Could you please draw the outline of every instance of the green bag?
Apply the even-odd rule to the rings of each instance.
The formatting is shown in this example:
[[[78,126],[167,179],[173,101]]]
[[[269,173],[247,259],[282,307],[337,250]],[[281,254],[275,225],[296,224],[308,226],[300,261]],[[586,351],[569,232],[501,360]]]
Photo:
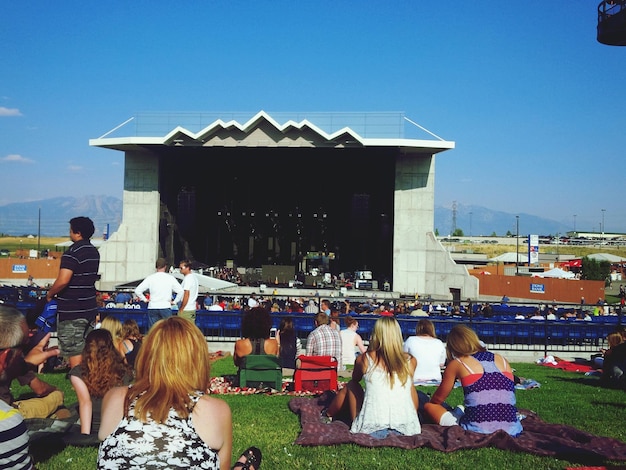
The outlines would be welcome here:
[[[274,355],[261,354],[259,355],[247,355],[242,358],[239,370],[239,383],[240,387],[257,388],[263,388],[270,387],[282,392],[282,368],[280,362],[279,357]]]

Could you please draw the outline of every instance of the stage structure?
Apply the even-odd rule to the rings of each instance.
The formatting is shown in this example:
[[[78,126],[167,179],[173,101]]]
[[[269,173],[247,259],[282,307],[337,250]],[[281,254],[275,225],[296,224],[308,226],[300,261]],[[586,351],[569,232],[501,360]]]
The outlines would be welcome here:
[[[461,298],[478,296],[478,281],[462,266],[456,265],[434,235],[434,196],[435,154],[454,148],[454,144],[429,133],[435,139],[423,140],[405,137],[406,128],[417,129],[403,113],[268,113],[261,111],[254,115],[241,113],[217,114],[191,113],[137,115],[99,138],[90,140],[90,145],[125,152],[123,219],[119,228],[101,249],[101,289],[143,277],[153,271],[155,258],[162,255],[174,264],[187,257],[207,266],[259,267],[263,265],[292,265],[297,272],[319,267],[335,274],[369,270],[380,283],[390,282],[393,292]]]

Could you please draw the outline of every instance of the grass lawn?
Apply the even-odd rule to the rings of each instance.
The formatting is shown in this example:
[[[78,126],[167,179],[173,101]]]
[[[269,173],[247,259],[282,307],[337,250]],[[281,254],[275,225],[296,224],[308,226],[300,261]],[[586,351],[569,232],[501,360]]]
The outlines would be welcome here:
[[[292,444],[300,432],[299,418],[288,409],[289,396],[247,395],[222,395],[223,399],[230,405],[233,415],[233,459],[250,445],[255,445],[263,451],[263,469],[323,469],[374,468],[447,469],[464,468],[496,469],[523,468],[562,469],[567,466],[580,466],[584,462],[554,459],[487,448],[446,453],[428,449],[365,448],[354,445],[345,445],[322,447],[303,447]],[[536,380],[542,384],[539,389],[517,391],[518,407],[537,412],[546,422],[568,424],[594,434],[616,438],[626,442],[626,395],[624,391],[600,388],[595,379],[583,375],[535,365],[518,363],[513,365],[518,375]],[[97,449],[71,447],[52,449],[41,447],[34,452],[38,469],[87,469],[95,467]],[[45,374],[43,379],[62,388],[66,395],[66,404],[76,403],[75,395],[63,373]],[[230,356],[215,363],[212,370],[214,376],[236,373]],[[462,390],[457,387],[448,400],[453,405],[462,402]],[[620,462],[586,461],[585,465],[619,465]],[[29,389],[14,387],[14,392],[17,396]],[[433,393],[435,387],[424,387],[424,392]]]

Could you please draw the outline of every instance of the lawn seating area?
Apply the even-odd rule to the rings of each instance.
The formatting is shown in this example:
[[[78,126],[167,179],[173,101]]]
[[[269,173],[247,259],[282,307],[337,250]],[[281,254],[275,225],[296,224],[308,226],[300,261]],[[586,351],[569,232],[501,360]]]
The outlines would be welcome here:
[[[394,448],[364,448],[353,444],[323,447],[305,447],[292,444],[300,432],[299,417],[287,408],[291,396],[258,394],[248,395],[218,395],[230,405],[233,415],[233,458],[250,445],[255,445],[263,450],[263,469],[296,469],[409,468],[413,469],[456,468],[477,468],[486,469],[523,468],[561,469],[572,466],[623,466],[625,462],[605,461],[601,459],[586,460],[574,455],[566,459],[557,459],[487,448],[446,453],[424,448],[409,450]],[[567,424],[596,435],[612,437],[626,443],[626,428],[623,424],[626,413],[626,395],[624,391],[600,387],[597,378],[528,363],[514,363],[515,374],[538,381],[542,387],[529,390],[517,390],[518,408],[532,410],[547,422]],[[94,468],[97,455],[97,448],[66,447],[62,448],[40,443],[31,449],[36,459],[38,469],[83,469]],[[76,397],[64,373],[44,374],[43,379],[65,390],[66,404],[75,403]],[[211,376],[233,375],[236,371],[230,356],[213,363]],[[453,389],[449,402],[454,405],[462,402],[462,389]],[[29,389],[14,387],[14,392],[17,396]],[[432,393],[436,387],[420,387],[423,392]]]

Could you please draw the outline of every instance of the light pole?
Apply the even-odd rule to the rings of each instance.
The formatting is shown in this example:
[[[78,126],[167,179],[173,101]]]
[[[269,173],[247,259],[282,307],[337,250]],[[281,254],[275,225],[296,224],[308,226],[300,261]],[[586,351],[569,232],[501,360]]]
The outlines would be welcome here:
[[[574,223],[574,228],[573,226],[574,230],[572,231],[576,232],[576,219],[577,215],[575,214],[573,215]]]
[[[516,215],[516,275],[520,274],[519,273],[519,215]]]
[[[605,227],[604,222],[605,209],[601,209],[602,215],[602,225],[601,230],[603,238],[604,238]]]
[[[560,237],[559,232],[557,232],[556,237],[556,258],[557,264],[559,261],[559,251]]]
[[[469,215],[469,225],[470,229],[469,232],[470,238],[472,235],[472,213],[470,210]]]

